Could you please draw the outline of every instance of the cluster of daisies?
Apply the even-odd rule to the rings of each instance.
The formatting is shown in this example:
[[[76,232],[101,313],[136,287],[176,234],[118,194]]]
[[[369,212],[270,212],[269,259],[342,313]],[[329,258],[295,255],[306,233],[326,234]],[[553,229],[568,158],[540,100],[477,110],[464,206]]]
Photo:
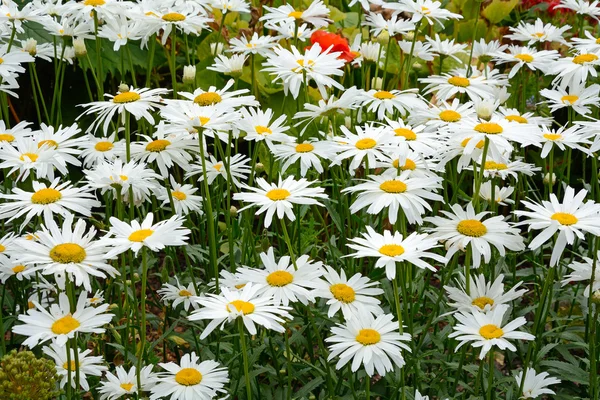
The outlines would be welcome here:
[[[586,22],[600,18],[600,5],[582,0],[564,0],[556,7],[580,23],[579,33],[566,24],[521,21],[501,40],[459,42],[443,32],[463,16],[433,0],[353,1],[344,6],[356,17],[351,37],[332,7],[319,0],[293,5],[254,6],[245,0],[139,1],[97,0],[59,2],[36,0],[23,6],[9,0],[0,4],[0,167],[4,178],[0,196],[0,281],[3,285],[0,306],[15,318],[0,322],[1,350],[6,350],[5,336],[55,361],[61,387],[69,400],[89,391],[101,398],[206,399],[229,395],[256,398],[258,358],[249,356],[259,343],[269,347],[278,378],[287,374],[287,398],[292,398],[294,363],[306,362],[304,354],[293,355],[290,340],[303,322],[308,333],[307,356],[316,364],[313,351],[324,360],[313,368],[325,373],[323,391],[336,396],[330,368],[346,371],[354,393],[354,374],[364,382],[367,397],[379,378],[392,375],[393,387],[410,386],[415,399],[426,399],[417,365],[425,347],[437,345],[426,336],[442,327],[450,359],[462,352],[451,394],[456,393],[469,345],[481,380],[486,357],[488,382],[474,387],[493,399],[497,352],[512,354],[502,372],[512,373],[515,380],[500,385],[526,399],[555,393],[551,386],[562,382],[548,373],[539,353],[546,324],[554,307],[555,282],[575,288],[569,312],[585,319],[585,340],[595,341],[600,291],[600,185],[598,174],[600,84],[596,83],[600,43]],[[81,67],[90,101],[77,106],[77,118],[66,123],[62,111],[63,85],[68,63]],[[105,93],[101,51],[105,43],[131,65],[114,93]],[[158,343],[181,326],[192,331],[194,351],[178,346],[158,364]],[[37,122],[17,121],[14,105],[18,96],[34,99]],[[53,62],[56,78],[52,96],[44,93],[36,69]],[[589,398],[598,398],[596,346],[589,346]],[[162,45],[171,82],[155,80],[154,52]],[[149,53],[144,85],[131,60],[133,46]],[[196,62],[208,58],[217,83],[207,83]],[[35,28],[45,31],[54,41],[39,44],[30,34]],[[165,305],[160,314],[148,302],[154,295]],[[521,271],[532,266],[534,278],[525,278]],[[519,307],[528,296],[534,299],[531,307]],[[420,300],[425,318],[415,318]],[[19,85],[28,71],[31,85]],[[279,93],[284,104],[268,101]],[[214,342],[218,351],[204,351]],[[430,395],[451,395],[432,389]]]

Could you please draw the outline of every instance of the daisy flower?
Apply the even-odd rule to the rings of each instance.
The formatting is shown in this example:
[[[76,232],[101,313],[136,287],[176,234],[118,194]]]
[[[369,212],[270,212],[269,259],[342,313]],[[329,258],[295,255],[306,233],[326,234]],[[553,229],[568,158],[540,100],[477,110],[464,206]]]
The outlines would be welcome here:
[[[511,122],[515,122],[520,124],[541,125],[549,125],[553,123],[553,119],[550,117],[541,117],[531,112],[526,112],[522,113],[517,109],[500,106],[496,111],[497,115],[502,115],[505,119]]]
[[[257,291],[257,295],[272,298],[275,306],[279,305],[288,306],[289,303],[300,302],[305,305],[315,300],[311,290],[315,288],[315,283],[323,273],[321,268],[322,262],[309,262],[309,256],[305,255],[301,256],[293,263],[290,262],[290,256],[285,256],[281,257],[278,262],[275,260],[274,251],[271,246],[266,253],[259,253],[264,269],[257,269],[245,267],[241,268],[237,271],[241,280],[253,283],[261,288]]]
[[[295,46],[291,46],[291,51],[277,45],[273,50],[274,54],[268,56],[262,71],[275,75],[273,82],[281,81],[284,88],[284,94],[287,95],[289,91],[294,99],[298,97],[301,85],[314,81],[321,95],[324,99],[328,98],[327,88],[334,87],[338,89],[344,89],[343,85],[336,81],[332,76],[342,76],[344,73],[345,60],[337,58],[343,53],[339,52],[332,52],[328,49],[322,49],[319,43],[315,43],[302,54]]]
[[[339,165],[344,160],[352,158],[349,164],[349,171],[353,176],[355,170],[360,167],[366,157],[366,165],[375,167],[377,162],[385,159],[384,151],[392,149],[396,140],[391,131],[383,126],[378,126],[374,125],[365,125],[364,127],[356,126],[356,134],[352,133],[349,129],[344,126],[339,127],[344,136],[338,136],[331,139],[335,144],[335,148],[339,153],[332,161],[332,165]]]
[[[15,181],[18,182],[27,179],[32,171],[38,179],[45,179],[53,181],[55,177],[55,169],[59,171],[61,175],[66,175],[68,172],[67,166],[64,160],[55,156],[57,151],[48,144],[44,144],[39,148],[37,143],[30,138],[18,138],[12,144],[12,146],[0,146],[0,169],[10,168],[9,172],[5,172],[6,177],[18,171],[18,175]]]
[[[0,77],[2,80],[10,85],[18,86],[17,78],[18,74],[25,72],[25,68],[20,64],[25,63],[33,62],[36,60],[29,54],[18,50],[8,51],[8,45],[0,46],[0,59],[3,60],[0,64]]]
[[[221,106],[224,108],[237,108],[242,106],[251,107],[258,106],[258,103],[253,95],[249,95],[245,96],[244,94],[249,93],[249,89],[229,90],[234,86],[235,80],[229,79],[222,89],[218,89],[214,86],[210,86],[207,91],[200,88],[195,89],[193,92],[178,92],[178,95],[191,101],[200,106]],[[169,105],[178,105],[179,101],[174,101],[168,100]]]
[[[425,0],[404,0],[397,3],[384,3],[383,8],[392,9],[396,13],[406,12],[412,14],[411,22],[416,23],[425,19],[430,26],[437,22],[441,26],[443,26],[443,21],[450,19],[463,19],[462,15],[456,14],[444,9],[439,1]]]
[[[198,191],[198,188],[190,184],[180,184],[176,182],[172,176],[170,178],[170,188],[160,187],[157,194],[155,193],[157,200],[162,201],[162,206],[169,205],[172,199],[175,209],[175,213],[179,215],[187,215],[193,212],[202,212],[202,197],[194,194]]]
[[[64,221],[61,230],[53,219],[49,219],[36,234],[37,240],[33,241],[22,238],[17,239],[16,243],[22,250],[15,260],[32,268],[27,268],[27,275],[39,271],[45,275],[54,274],[59,287],[64,291],[66,279],[73,280],[76,286],[83,286],[86,291],[92,292],[90,275],[99,278],[114,277],[120,273],[106,261],[114,257],[106,255],[107,249],[102,242],[93,240],[96,234],[96,229],[92,226],[86,233],[86,225],[85,220],[79,218],[73,227],[74,217],[71,213],[64,217]]]
[[[319,122],[328,121],[333,117],[333,119],[338,116],[344,116],[346,111],[356,109],[360,100],[359,94],[363,91],[353,86],[353,87],[344,90],[340,97],[331,96],[326,100],[320,99],[317,104],[304,103],[304,111],[300,111],[295,114],[293,118],[301,120],[295,125],[295,127],[306,124],[302,131],[302,135],[310,123],[315,120]]]
[[[368,112],[376,112],[379,120],[383,119],[387,115],[392,115],[398,111],[403,117],[414,108],[424,105],[424,102],[417,95],[413,89],[402,91],[396,89],[389,91],[373,89],[362,93],[362,99],[361,106],[366,107]]]
[[[422,258],[429,258],[439,262],[445,265],[448,260],[444,257],[438,255],[428,250],[439,246],[436,240],[429,237],[425,234],[420,234],[413,232],[404,239],[400,232],[392,232],[388,230],[384,230],[383,235],[379,234],[372,227],[366,226],[367,232],[362,234],[363,237],[352,238],[348,246],[357,252],[344,256],[357,258],[372,257],[378,258],[375,264],[375,268],[385,268],[388,279],[393,280],[396,276],[396,267],[397,263],[408,262],[422,269],[428,269],[435,272],[437,270],[429,263],[424,261]]]
[[[193,139],[187,132],[177,135],[170,135],[165,132],[165,126],[162,120],[158,125],[154,133],[152,138],[145,135],[140,135],[145,141],[131,143],[131,155],[135,160],[150,164],[155,162],[163,178],[170,177],[169,168],[170,170],[175,164],[187,172],[190,163],[193,159],[192,153],[198,152],[198,145],[197,140]]]
[[[222,393],[227,393],[225,386],[229,381],[227,368],[220,367],[218,362],[210,360],[201,362],[198,356],[194,352],[183,355],[179,364],[172,362],[159,364],[166,372],[158,374],[155,385],[151,388],[151,393],[150,400],[155,400],[167,398],[173,400],[188,400],[192,399],[203,400],[210,400]]]
[[[223,141],[228,142],[228,136],[227,132],[231,130],[232,122],[238,119],[238,112],[233,110],[227,106],[219,106],[219,104],[211,106],[201,106],[195,103],[186,101],[184,102],[178,102],[176,106],[172,103],[165,107],[161,111],[161,116],[172,125],[167,130],[177,132],[188,131],[197,141],[197,135],[201,135],[203,138],[208,137],[212,138],[217,137]]]
[[[142,386],[139,392],[137,385],[137,375],[136,367],[132,366],[127,372],[123,366],[116,366],[114,374],[107,370],[105,374],[106,381],[101,382],[98,391],[101,400],[117,400],[125,396],[130,396],[141,395],[140,391],[148,391],[157,379],[157,374],[152,372],[153,365],[143,367],[140,373],[140,378]]]
[[[595,78],[597,75],[596,67],[600,65],[600,52],[594,53],[579,52],[579,53],[571,57],[566,57],[556,60],[548,71],[549,74],[556,75],[555,79],[552,81],[552,85],[556,85],[563,89],[565,89],[574,85],[584,84],[588,80],[588,76]]]
[[[425,124],[429,130],[435,130],[449,127],[459,122],[464,119],[469,119],[475,116],[475,111],[472,102],[461,104],[458,99],[453,99],[451,103],[443,101],[438,105],[432,105],[428,108],[418,109],[418,112],[410,115],[408,120],[411,125],[418,125]]]
[[[99,137],[92,134],[87,134],[84,141],[79,144],[79,148],[81,151],[80,158],[83,158],[83,165],[85,169],[97,165],[103,161],[111,162],[120,157],[125,157],[125,144],[124,140],[116,141],[116,133],[112,133],[111,135]]]
[[[232,181],[235,186],[240,186],[242,180],[247,180],[251,170],[249,164],[251,160],[244,155],[239,153],[230,157],[227,168],[224,161],[218,161],[214,156],[210,155],[208,159],[205,160],[206,168],[206,172],[208,183],[212,184],[217,177],[221,177],[226,181],[228,181],[230,175]],[[204,180],[202,163],[199,161],[190,166],[190,170],[185,177],[186,179],[193,176],[198,176],[198,181],[200,182]]]
[[[587,30],[584,31],[585,38],[581,37],[573,37],[569,40],[575,49],[581,52],[590,53],[597,53],[600,49],[600,44],[595,36]]]
[[[242,75],[245,62],[248,56],[243,54],[237,55],[235,54],[229,57],[222,55],[218,55],[216,59],[214,64],[206,68],[210,70],[218,72],[235,77],[239,77]]]
[[[339,274],[334,269],[329,266],[324,266],[325,270],[323,276],[324,280],[317,281],[314,296],[322,298],[327,300],[328,310],[327,314],[330,319],[341,309],[345,321],[367,314],[377,316],[385,313],[380,306],[380,301],[375,297],[384,293],[383,289],[376,287],[379,283],[368,280],[369,278],[358,273],[347,279],[345,271],[342,269]]]
[[[498,275],[494,282],[486,282],[485,275],[481,274],[473,278],[471,276],[470,289],[470,293],[466,292],[466,281],[465,277],[461,275],[458,287],[444,286],[449,298],[453,302],[447,304],[454,308],[459,312],[481,311],[486,313],[493,310],[500,305],[508,303],[521,297],[528,291],[526,289],[516,290],[524,282],[520,281],[505,293],[503,284],[504,276],[503,274]]]
[[[489,98],[493,97],[493,87],[487,83],[484,77],[480,75],[467,77],[459,70],[455,70],[450,73],[445,73],[441,75],[436,75],[426,78],[419,78],[419,82],[427,84],[424,94],[435,93],[437,97],[443,101],[447,101],[458,94],[465,93],[471,99]]]
[[[533,25],[522,21],[515,27],[510,27],[511,34],[505,36],[507,39],[517,41],[526,42],[530,45],[547,42],[556,42],[567,45],[566,41],[563,37],[564,33],[571,29],[571,25],[562,25],[560,28],[555,26],[550,23],[546,24],[539,18],[537,18]]]
[[[600,15],[600,9],[598,1],[578,0],[561,0],[558,4],[553,7],[556,9],[560,9],[562,8],[573,11],[577,14],[594,18],[597,22]]]
[[[198,304],[191,299],[196,296],[197,296],[196,289],[192,281],[186,286],[180,284],[179,280],[176,277],[176,285],[172,285],[166,282],[157,292],[161,297],[161,300],[166,304],[170,304],[175,309],[178,305],[183,303],[183,307],[186,312],[189,311],[190,306],[197,310]]]
[[[73,388],[81,387],[84,391],[89,391],[90,387],[87,380],[88,376],[102,376],[108,369],[105,365],[101,365],[104,361],[102,356],[88,356],[93,351],[89,349],[82,351],[77,347],[78,357],[78,362],[75,361],[75,351],[69,346],[61,345],[55,342],[48,346],[44,346],[42,350],[45,354],[53,359],[56,364],[56,370],[61,380],[59,384],[61,388],[64,388],[68,381],[69,369],[71,372],[71,377],[70,386]],[[79,377],[79,382],[75,382],[77,370]],[[70,358],[67,357],[67,351],[70,351]]]
[[[434,192],[441,187],[440,178],[409,178],[410,171],[404,171],[398,176],[395,171],[387,171],[380,175],[371,175],[361,184],[343,189],[341,193],[359,193],[356,199],[350,207],[350,211],[354,213],[366,207],[369,214],[380,214],[384,208],[389,208],[388,217],[391,224],[395,223],[401,211],[410,224],[422,222],[422,216],[426,210],[431,211],[431,207],[427,200],[436,201],[441,201],[442,197]]]
[[[311,37],[315,30],[316,29],[312,29],[307,23],[298,24],[294,21],[285,20],[287,21],[281,21],[277,23],[265,22],[265,28],[272,30],[278,33],[276,37],[277,40],[285,39],[288,40],[292,40],[297,38],[299,41],[304,42]]]
[[[505,187],[500,187],[496,185],[495,186],[494,194],[492,195],[492,181],[487,181],[480,184],[479,195],[480,197],[490,203],[494,201],[499,205],[507,206],[515,203],[510,197],[514,191],[514,187],[507,186]],[[493,201],[491,197],[495,197]]]
[[[454,39],[448,39],[442,40],[437,33],[434,38],[428,37],[425,38],[431,47],[432,52],[445,57],[450,57],[457,61],[462,62],[457,55],[466,54],[465,50],[468,46],[466,44],[456,43]]]
[[[276,38],[269,36],[260,36],[255,31],[250,39],[243,35],[239,38],[232,38],[229,43],[230,47],[229,51],[242,54],[257,54],[265,57],[273,52],[271,50],[276,44]]]
[[[600,289],[600,263],[595,263],[593,259],[588,257],[582,257],[584,262],[579,262],[575,261],[566,266],[571,270],[569,274],[565,276],[561,283],[564,286],[572,282],[577,282],[588,281],[589,283],[583,291],[584,297],[589,298],[590,294]],[[594,276],[594,282],[589,282],[592,277],[592,273]],[[600,252],[598,252],[596,256],[600,256]],[[595,265],[595,272],[593,272],[594,268],[594,263]]]
[[[369,12],[361,25],[369,27],[370,30],[373,36],[378,37],[382,32],[386,32],[391,37],[401,34],[406,34],[415,30],[415,24],[411,21],[405,20],[396,15],[392,15],[390,19],[385,19],[381,13],[375,13]]]
[[[541,157],[546,158],[552,148],[556,146],[563,152],[567,147],[576,150],[585,151],[585,147],[581,145],[589,145],[592,143],[588,138],[594,135],[580,125],[574,125],[566,129],[564,127],[560,127],[557,129],[551,129],[545,126],[535,132],[535,134],[542,145]]]
[[[402,350],[410,352],[410,348],[405,342],[411,341],[411,336],[407,333],[398,334],[398,322],[393,321],[394,316],[390,314],[384,314],[375,318],[369,314],[364,314],[347,321],[345,325],[339,324],[331,329],[332,335],[324,340],[329,344],[330,353],[327,361],[339,356],[340,358],[336,365],[336,369],[340,369],[352,360],[351,369],[355,373],[362,364],[370,378],[375,372],[383,377],[387,372],[393,371],[393,364],[400,368],[405,364],[402,354]]]
[[[522,47],[512,45],[508,47],[508,53],[502,52],[496,53],[495,58],[496,63],[499,64],[514,62],[515,64],[511,69],[508,75],[509,78],[513,78],[522,67],[526,66],[533,71],[540,70],[543,72],[560,56],[556,50],[546,50],[538,51],[530,47]]]
[[[141,224],[136,220],[132,220],[130,224],[113,217],[109,220],[111,227],[107,236],[101,240],[104,244],[113,248],[108,252],[107,257],[113,257],[128,250],[132,250],[136,256],[142,247],[147,247],[152,251],[156,252],[161,250],[167,246],[181,246],[186,244],[190,230],[183,227],[184,219],[178,215],[174,215],[167,220],[160,221],[153,224],[154,213],[148,213]]]
[[[536,337],[528,333],[515,330],[527,323],[525,317],[519,317],[503,326],[503,319],[509,307],[503,304],[498,306],[493,310],[487,313],[475,310],[470,313],[460,312],[453,315],[460,322],[452,328],[455,330],[447,337],[455,338],[460,342],[455,350],[457,350],[465,344],[471,342],[473,347],[477,348],[481,347],[479,359],[483,359],[493,346],[497,346],[501,350],[507,349],[514,352],[517,348],[508,340],[534,340]]]
[[[281,115],[276,119],[272,121],[274,117],[273,109],[268,108],[265,112],[259,108],[243,108],[241,111],[240,119],[235,122],[236,127],[247,134],[244,139],[248,141],[265,141],[270,149],[273,142],[290,142],[295,140],[283,132],[290,130],[289,126],[285,126],[287,116],[285,114]]]
[[[541,167],[536,167],[532,164],[522,162],[520,157],[511,162],[504,157],[497,158],[495,157],[488,157],[483,167],[483,174],[485,178],[493,178],[497,177],[504,180],[511,176],[517,181],[520,175],[533,176],[536,172],[541,171]],[[481,168],[481,159],[477,160],[478,168]],[[472,170],[472,166],[470,166],[465,169]]]
[[[481,39],[473,43],[473,58],[477,59],[480,63],[486,64],[490,62],[494,56],[505,51],[509,45],[502,45],[497,39],[486,43],[485,39]]]
[[[152,34],[162,31],[162,45],[165,45],[172,29],[176,29],[187,35],[199,35],[201,31],[207,28],[212,19],[207,17],[204,8],[200,7],[193,3],[181,3],[177,6],[173,7],[165,7],[162,11],[157,9],[145,14],[142,20],[147,26],[145,34],[144,44]]]
[[[313,170],[320,174],[324,171],[322,164],[321,159],[328,159],[333,156],[330,146],[325,142],[307,141],[302,143],[286,143],[275,145],[271,150],[277,161],[284,161],[281,167],[281,173],[285,173],[289,167],[295,164],[299,161],[300,167],[300,176],[304,178],[309,170]]]
[[[125,163],[120,159],[117,159],[113,162],[102,162],[93,169],[83,171],[85,175],[88,186],[100,190],[102,195],[108,191],[112,192],[115,199],[122,199],[127,202],[132,201],[138,205],[149,199],[151,193],[159,188],[158,179],[162,180],[160,175],[156,174],[153,169],[147,168],[145,164],[132,161]],[[132,189],[134,199],[129,199],[129,190]]]
[[[392,120],[386,117],[386,124],[388,128],[392,130],[396,138],[401,139],[398,145],[402,152],[406,154],[411,150],[419,154],[426,156],[432,155],[440,146],[440,138],[438,134],[439,133],[428,131],[426,125],[412,125],[406,124],[402,119]]]
[[[25,216],[20,228],[21,230],[35,217],[43,214],[45,223],[48,224],[53,218],[54,214],[58,214],[65,217],[72,213],[78,213],[88,217],[91,216],[91,208],[98,207],[102,204],[94,198],[96,197],[84,189],[73,187],[70,182],[59,183],[60,178],[57,178],[49,185],[36,181],[32,181],[33,192],[28,192],[17,187],[12,188],[13,194],[0,194],[0,198],[10,201],[5,203],[0,204],[0,219],[8,219],[7,223],[22,216]]]
[[[276,24],[281,22],[285,22],[289,23],[293,22],[298,23],[302,21],[312,24],[316,28],[321,28],[327,26],[334,21],[328,18],[330,11],[326,5],[321,0],[311,1],[309,7],[305,10],[296,10],[290,5],[286,4],[276,8],[266,6],[263,8],[269,12],[259,19],[266,22],[264,24]]]
[[[222,286],[220,295],[210,294],[193,299],[203,307],[193,312],[188,318],[190,321],[205,320],[210,320],[200,336],[201,340],[205,338],[216,328],[220,325],[222,330],[226,323],[232,322],[241,317],[246,328],[251,335],[257,335],[256,324],[278,332],[285,332],[285,328],[281,325],[285,318],[290,318],[289,307],[275,305],[272,298],[262,295],[258,295],[258,291],[262,289],[260,285],[254,285],[248,282],[239,290],[234,291]]]
[[[99,114],[87,130],[88,133],[97,130],[102,124],[102,130],[105,136],[114,115],[117,114],[121,116],[123,126],[125,121],[125,112],[134,116],[137,121],[143,118],[152,126],[156,123],[150,112],[158,108],[161,104],[163,100],[160,96],[169,92],[169,90],[160,88],[156,89],[141,88],[141,89],[131,87],[126,91],[122,91],[113,96],[108,94],[104,95],[110,99],[106,101],[98,101],[80,105],[82,107],[88,108],[76,119],[79,119],[85,115]]]
[[[0,258],[0,283],[5,284],[7,280],[13,276],[18,280],[21,281],[25,278],[30,278],[24,274],[25,270],[28,268],[27,266],[14,261],[8,258]]]
[[[233,196],[233,200],[251,203],[239,210],[240,212],[246,209],[256,206],[261,206],[256,214],[261,214],[266,211],[265,222],[265,228],[270,227],[273,216],[277,211],[277,218],[282,220],[285,216],[293,222],[296,218],[293,209],[294,204],[312,205],[313,204],[323,206],[317,199],[327,199],[328,197],[320,187],[314,188],[308,187],[315,182],[308,181],[302,177],[300,180],[295,180],[293,176],[289,176],[284,180],[279,177],[278,183],[268,183],[264,178],[257,178],[256,181],[258,188],[252,187],[244,184],[240,187],[250,192],[236,193]]]
[[[458,203],[451,206],[452,212],[439,211],[448,218],[437,216],[424,219],[435,226],[426,230],[432,232],[431,237],[445,243],[447,250],[446,258],[450,259],[458,250],[463,251],[471,244],[473,267],[479,268],[482,256],[485,263],[489,263],[492,255],[491,246],[495,247],[503,258],[506,253],[506,249],[513,251],[522,251],[525,247],[519,229],[513,228],[505,221],[503,216],[496,216],[482,220],[490,212],[475,213],[472,203],[469,203],[465,211]]]
[[[597,108],[600,104],[600,99],[599,95],[600,89],[600,85],[594,84],[586,88],[584,83],[576,83],[567,88],[556,87],[553,89],[544,89],[540,90],[540,95],[548,99],[547,102],[552,113],[564,107],[571,107],[576,112],[581,115],[586,115],[592,112],[591,106]]]
[[[554,193],[550,193],[550,201],[542,200],[541,204],[528,201],[521,202],[529,211],[518,210],[514,211],[515,215],[529,218],[520,223],[529,225],[529,230],[543,230],[530,242],[528,247],[532,250],[539,248],[558,232],[558,236],[553,247],[550,266],[556,266],[567,244],[573,244],[575,237],[585,241],[585,233],[590,233],[596,236],[600,236],[600,205],[591,200],[584,201],[588,191],[583,189],[576,194],[574,189],[567,185],[562,204]]]
[[[522,395],[519,399],[534,399],[543,395],[555,395],[556,393],[547,386],[561,383],[561,380],[550,376],[548,373],[544,372],[537,374],[534,368],[527,368],[527,369],[524,375],[522,370],[515,377],[516,383],[520,388],[522,384]]]
[[[224,14],[229,12],[246,13],[250,13],[250,6],[246,1],[242,0],[210,0],[209,3],[211,6],[219,10]]]
[[[33,301],[35,308],[28,310],[27,314],[19,315],[18,319],[23,323],[12,328],[14,333],[29,337],[22,344],[31,348],[39,344],[55,338],[57,346],[65,346],[68,340],[75,337],[75,333],[102,333],[106,330],[102,326],[110,322],[114,314],[105,313],[109,307],[108,303],[97,307],[86,307],[87,293],[82,291],[78,299],[75,312],[71,314],[69,299],[63,291],[58,297],[58,303],[51,305],[49,311],[43,308],[37,301]]]

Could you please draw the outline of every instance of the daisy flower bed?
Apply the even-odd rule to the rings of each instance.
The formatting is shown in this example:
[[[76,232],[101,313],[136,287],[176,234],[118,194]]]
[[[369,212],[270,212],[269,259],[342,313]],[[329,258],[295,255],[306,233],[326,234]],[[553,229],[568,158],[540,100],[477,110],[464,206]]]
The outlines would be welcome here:
[[[64,0],[2,1],[0,9],[0,400],[211,400],[351,400],[600,399],[600,185],[598,161],[600,154],[600,3],[586,0],[293,0]]]

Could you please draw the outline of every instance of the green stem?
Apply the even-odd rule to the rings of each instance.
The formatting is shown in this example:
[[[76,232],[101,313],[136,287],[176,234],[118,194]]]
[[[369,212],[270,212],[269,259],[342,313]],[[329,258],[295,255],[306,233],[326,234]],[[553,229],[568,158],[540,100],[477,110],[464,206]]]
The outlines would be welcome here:
[[[245,337],[243,319],[238,317],[238,326],[240,338],[240,344],[242,352],[244,372],[247,400],[252,400],[252,390],[250,382],[249,368],[249,364],[247,346]]]
[[[142,286],[140,295],[141,297],[141,305],[140,303],[141,311],[140,334],[140,341],[137,368],[136,372],[137,378],[137,387],[142,388],[141,376],[141,372],[143,364],[145,351],[146,337],[146,298],[147,276],[148,272],[146,247],[145,246],[141,248],[142,256],[142,271],[141,284]]]

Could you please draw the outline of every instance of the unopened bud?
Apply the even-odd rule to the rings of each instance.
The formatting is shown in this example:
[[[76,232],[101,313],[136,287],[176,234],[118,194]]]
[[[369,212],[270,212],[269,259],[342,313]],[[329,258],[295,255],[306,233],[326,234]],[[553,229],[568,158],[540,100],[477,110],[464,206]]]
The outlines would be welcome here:
[[[490,120],[496,107],[495,107],[494,103],[484,100],[476,104],[475,107],[477,114],[478,117],[485,120]]]
[[[138,274],[137,272],[133,274],[134,280],[138,281],[140,279],[139,272]]]
[[[113,310],[119,307],[120,306],[115,303],[111,303],[113,304],[110,304],[108,308],[109,310]]]
[[[184,66],[183,71],[183,82],[186,84],[192,84],[195,82],[196,72],[196,66],[194,65],[190,65],[188,66]]]
[[[32,38],[28,38],[23,44],[23,50],[30,54],[31,56],[35,56],[37,53],[37,41]]]
[[[128,85],[124,83],[121,83],[118,87],[118,92],[123,93],[129,92],[129,90],[130,90]]]
[[[383,81],[382,78],[378,77],[374,77],[373,79],[372,77],[371,85],[372,89],[381,90]]]
[[[79,57],[85,56],[87,53],[85,42],[83,38],[75,38],[73,42],[74,51],[76,56]]]
[[[222,42],[217,42],[219,43],[212,43],[210,44],[211,54],[219,55],[223,53],[224,46]],[[216,47],[216,52],[215,50]]]
[[[383,31],[376,37],[377,42],[383,45],[387,45],[387,44],[389,40],[389,34],[387,31]]]
[[[546,184],[550,183],[550,175],[551,174],[547,173],[544,175],[543,182]],[[553,173],[552,176],[552,180],[551,182],[553,186],[556,181],[556,174]]]
[[[255,169],[256,173],[261,173],[265,171],[265,169],[264,164],[263,164],[259,162],[259,163],[256,164]]]
[[[600,290],[596,290],[592,295],[592,302],[597,305],[600,305]]]
[[[234,206],[231,206],[230,209],[230,216],[232,217],[236,217],[238,213],[238,208]]]

